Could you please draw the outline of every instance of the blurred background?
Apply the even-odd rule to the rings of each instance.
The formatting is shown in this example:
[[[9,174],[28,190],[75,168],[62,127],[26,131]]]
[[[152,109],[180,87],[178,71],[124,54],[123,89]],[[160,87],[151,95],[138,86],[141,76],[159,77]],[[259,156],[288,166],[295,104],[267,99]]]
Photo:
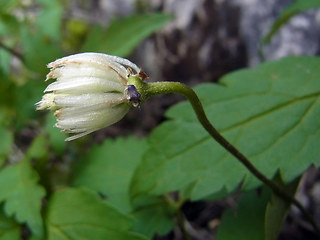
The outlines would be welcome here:
[[[0,138],[2,142],[0,149],[0,161],[16,162],[29,150],[37,136],[46,136],[40,140],[51,150],[52,165],[56,164],[57,159],[67,152],[71,153],[65,159],[72,161],[72,150],[64,141],[65,136],[53,127],[55,121],[52,115],[44,112],[35,112],[35,103],[40,100],[46,84],[44,80],[48,71],[46,64],[60,57],[75,53],[88,51],[108,53],[128,58],[146,71],[152,81],[179,81],[191,86],[205,82],[217,82],[220,77],[227,73],[241,68],[252,67],[264,61],[292,55],[318,55],[320,51],[320,10],[309,10],[292,18],[272,39],[270,43],[262,47],[261,40],[269,31],[272,24],[284,8],[294,0],[136,0],[60,0],[56,1],[46,0],[0,0]],[[106,129],[99,131],[74,144],[88,148],[92,143],[99,143],[108,138],[131,135],[142,137],[148,135],[152,129],[164,120],[163,113],[171,105],[183,99],[178,96],[168,95],[154,98],[140,108],[132,110],[122,121]],[[197,227],[207,226],[213,215],[220,215],[225,206],[230,205],[231,199],[216,203],[193,203],[185,206],[186,217]],[[299,195],[300,200],[320,218],[320,196],[320,177],[317,169],[310,169],[303,182]],[[283,233],[283,239],[313,239],[305,237],[311,229],[297,216],[297,212],[293,209]]]

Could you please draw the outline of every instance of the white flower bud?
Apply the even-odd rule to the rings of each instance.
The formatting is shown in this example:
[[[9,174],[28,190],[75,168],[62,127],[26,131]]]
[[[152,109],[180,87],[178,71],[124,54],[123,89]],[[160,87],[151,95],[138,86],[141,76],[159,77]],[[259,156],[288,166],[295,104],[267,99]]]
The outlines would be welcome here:
[[[130,67],[138,73],[141,70],[134,64],[126,59],[99,53],[81,53],[62,58],[48,64],[50,71],[46,79],[56,79],[56,81],[50,84],[44,91],[46,93],[37,104],[37,110],[49,109],[54,110],[57,121],[56,126],[62,129],[62,131],[75,134],[65,140],[69,141],[81,137],[99,129],[106,127],[122,119],[132,105],[127,90],[128,76],[133,70],[127,70],[125,66]]]

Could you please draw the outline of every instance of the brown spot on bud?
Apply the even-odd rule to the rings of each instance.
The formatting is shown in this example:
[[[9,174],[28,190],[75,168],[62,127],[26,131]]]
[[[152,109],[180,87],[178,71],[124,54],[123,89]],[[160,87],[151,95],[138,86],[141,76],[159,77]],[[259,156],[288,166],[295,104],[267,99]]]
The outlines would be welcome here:
[[[56,118],[60,118],[62,113],[61,109],[57,110],[54,112],[54,114]]]
[[[134,74],[133,70],[129,67],[128,66],[127,71],[129,75],[128,78],[130,75],[134,75]]]
[[[140,70],[137,76],[141,78],[142,81],[144,81],[148,79],[149,77],[140,67]]]

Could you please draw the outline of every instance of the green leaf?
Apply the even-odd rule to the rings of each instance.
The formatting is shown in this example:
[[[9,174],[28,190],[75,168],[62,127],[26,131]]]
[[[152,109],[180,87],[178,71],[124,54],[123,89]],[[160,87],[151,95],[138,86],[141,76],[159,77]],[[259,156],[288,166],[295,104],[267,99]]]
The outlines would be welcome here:
[[[135,138],[118,138],[115,140],[105,140],[101,145],[92,147],[90,151],[79,161],[77,161],[73,183],[76,186],[85,186],[98,192],[107,197],[108,202],[124,213],[131,213],[135,220],[134,225],[134,230],[150,237],[156,233],[163,234],[169,231],[173,226],[173,215],[168,205],[163,201],[157,198],[151,198],[145,199],[137,206],[132,206],[129,192],[129,188],[131,183],[131,179],[136,168],[140,162],[143,154],[147,147],[146,141],[143,139],[139,140]]]
[[[278,18],[273,24],[269,33],[265,36],[263,40],[263,44],[265,44],[269,43],[272,38],[284,24],[285,24],[294,16],[302,12],[310,9],[319,8],[320,6],[320,0],[297,0],[291,4],[287,7],[286,7]]]
[[[18,32],[21,24],[24,24],[20,22],[19,22],[16,17],[9,13],[5,13],[1,11],[1,5],[0,8],[0,36],[2,37],[6,36],[6,38],[9,36],[14,35]],[[4,0],[4,1],[8,2],[5,0]],[[3,41],[2,38],[1,41]]]
[[[12,81],[11,82],[8,75],[1,74],[1,70],[0,72],[0,81],[1,85],[0,92],[0,106],[2,113],[2,114],[6,115],[10,112],[15,111],[13,104],[14,103],[14,99],[13,92],[15,88],[15,86]],[[8,121],[7,115],[6,117],[4,117],[2,116],[1,120],[1,124],[3,124],[7,125]]]
[[[263,191],[261,196],[258,195],[256,191],[251,191],[243,194],[238,201],[237,212],[230,209],[223,214],[221,223],[218,229],[217,236],[218,240],[261,240],[265,239],[264,230],[264,220],[266,204],[270,197],[270,191]]]
[[[13,90],[13,98],[15,106],[14,105],[17,116],[17,121],[20,121],[24,122],[34,118],[36,114],[36,110],[35,103],[41,100],[42,95],[45,88],[45,82],[40,79],[30,79],[28,82],[21,86],[15,87]]]
[[[45,136],[41,135],[37,135],[39,136],[35,137],[28,149],[25,155],[27,159],[31,159],[36,158],[36,159],[45,157],[46,156],[48,152],[48,148],[47,143]]]
[[[21,38],[23,46],[24,52],[25,62],[27,67],[40,75],[40,74],[44,75],[49,71],[46,67],[47,64],[62,56],[63,55],[61,51],[58,46],[53,43],[51,39],[44,35],[39,31],[32,31],[26,27],[21,28]]]
[[[147,145],[144,139],[139,140],[134,138],[119,138],[114,141],[112,140],[105,140],[102,145],[92,147],[90,151],[86,154],[82,160],[78,160],[74,180],[74,186],[85,186],[99,192],[108,197],[108,201],[124,213],[129,213],[132,209],[130,202],[129,188],[132,176],[138,164],[140,163],[142,155],[146,149]]]
[[[0,49],[0,72],[1,70],[4,74],[8,75],[10,68],[11,54],[7,51],[3,49]]]
[[[10,49],[15,50],[15,46],[18,40],[17,38],[13,37],[14,36],[18,33],[20,27],[19,23],[15,17],[9,14],[2,14],[0,9],[0,41],[1,45],[0,52],[0,73],[1,71],[5,74],[8,75],[12,69],[10,69],[10,66],[12,54],[9,50]]]
[[[1,167],[6,158],[9,154],[11,150],[13,142],[13,136],[12,132],[0,126],[0,137],[1,141],[0,146],[0,165]]]
[[[42,198],[44,197],[45,193],[44,189],[38,185],[37,186],[38,177],[35,171],[31,167],[29,161],[22,161],[18,163],[7,167],[0,171],[0,202],[5,201],[4,210],[7,216],[15,216],[16,220],[21,223],[27,223],[34,235],[40,237],[43,235],[43,230],[42,221],[40,213]]]
[[[262,239],[269,240],[277,240],[284,221],[291,204],[285,201],[274,193],[272,193],[270,189],[264,186],[260,195],[256,190],[243,193],[238,202],[237,212],[230,209],[223,214],[221,224],[218,229],[217,239],[228,240],[236,240],[247,239],[258,240]],[[288,195],[293,196],[294,195],[299,183],[299,179],[298,179],[287,185],[283,184],[280,176],[277,174],[275,181],[286,191]]]
[[[20,1],[18,0],[0,0],[0,6],[1,12],[4,12],[12,10],[12,9],[18,5]]]
[[[60,154],[64,152],[66,148],[66,143],[65,139],[67,138],[67,134],[63,133],[56,127],[54,125],[56,121],[56,120],[53,114],[52,113],[48,113],[46,117],[45,129],[47,132],[49,136],[49,140],[51,144],[51,145],[55,151],[56,152]]]
[[[132,16],[117,20],[113,20],[107,30],[104,30],[101,26],[96,26],[89,35],[83,47],[82,51],[85,52],[91,51],[94,52],[102,52],[122,57],[127,56],[140,42],[151,34],[155,31],[160,28],[171,19],[171,17],[163,14],[154,13],[152,14],[146,14],[132,15]]]
[[[250,159],[255,166],[264,174],[271,179],[279,168],[285,183],[289,182],[300,174],[312,164],[319,165],[320,111],[319,97],[320,83],[320,71],[319,66],[320,58],[314,57],[293,57],[263,64],[254,69],[237,71],[224,77],[219,84],[203,84],[196,88],[210,120],[225,137]],[[132,183],[132,194],[136,196],[147,193],[157,195],[172,191],[179,190],[192,199],[200,199],[225,188],[229,192],[236,188],[240,181],[244,180],[243,189],[251,189],[262,184],[245,169],[240,163],[209,136],[202,128],[189,104],[185,102],[175,106],[167,112],[167,117],[171,119],[158,127],[150,136],[150,147],[147,151],[141,164],[137,170]]]
[[[87,189],[74,189],[70,188],[56,192],[51,198],[48,205],[48,211],[46,219],[48,234],[48,240],[85,240],[89,239],[102,240],[108,239],[127,240],[145,240],[146,238],[141,235],[135,233],[130,230],[132,224],[131,219],[114,208],[99,198],[99,195]]]
[[[57,41],[59,41],[61,37],[61,24],[63,9],[63,7],[60,1],[36,0],[39,2],[43,5],[43,9],[37,17],[37,25],[39,29],[42,33],[43,34]]]
[[[137,205],[135,209],[131,214],[134,218],[135,222],[133,228],[134,230],[151,238],[153,236],[156,234],[158,235],[163,235],[169,232],[173,228],[175,224],[174,220],[175,216],[175,212],[173,207],[169,206],[167,202],[160,198],[154,197],[147,197],[147,196],[140,200],[139,205]]]
[[[6,217],[1,211],[0,213],[0,240],[19,240],[20,238],[21,233],[20,226],[14,221],[10,218]]]

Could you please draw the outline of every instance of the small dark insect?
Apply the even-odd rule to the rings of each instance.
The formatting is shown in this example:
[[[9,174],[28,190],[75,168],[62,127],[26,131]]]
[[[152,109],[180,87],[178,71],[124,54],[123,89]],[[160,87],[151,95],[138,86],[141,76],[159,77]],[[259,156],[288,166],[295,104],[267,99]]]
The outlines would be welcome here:
[[[131,102],[134,107],[140,106],[139,105],[141,102],[140,96],[141,97],[140,93],[139,93],[134,85],[128,85],[126,89],[127,99]]]

